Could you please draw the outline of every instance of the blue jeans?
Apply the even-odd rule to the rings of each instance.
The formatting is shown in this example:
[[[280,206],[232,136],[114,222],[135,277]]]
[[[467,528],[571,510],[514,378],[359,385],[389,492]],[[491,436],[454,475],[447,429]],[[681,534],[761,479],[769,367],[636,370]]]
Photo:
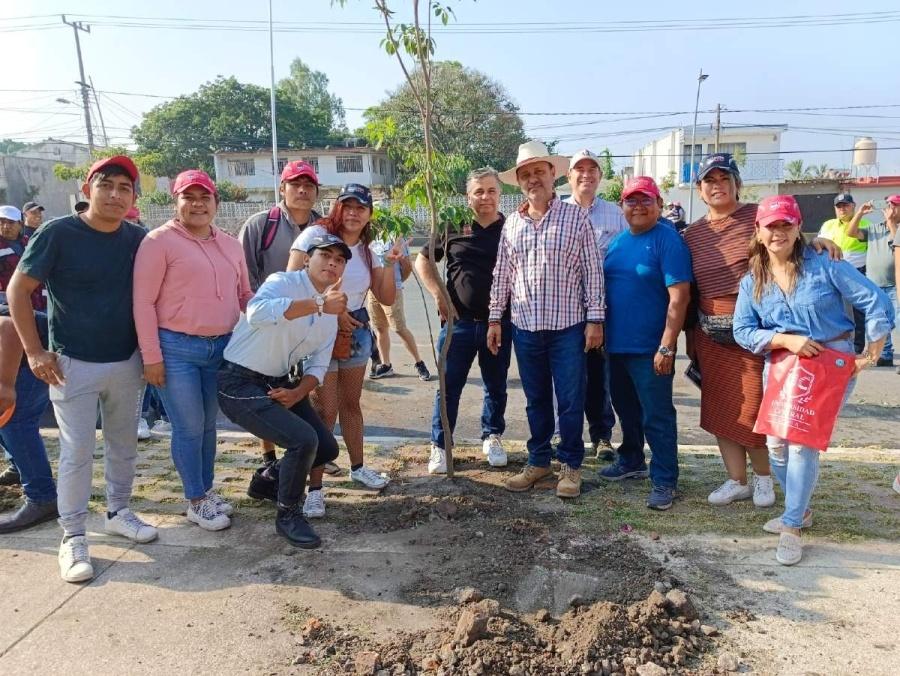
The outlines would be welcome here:
[[[41,503],[56,501],[57,495],[45,446],[39,432],[40,419],[49,402],[49,390],[47,384],[37,379],[26,364],[19,368],[16,380],[16,410],[8,423],[0,429],[0,439],[12,461],[13,466],[18,469],[26,498],[32,502]]]
[[[649,473],[652,484],[659,486],[676,489],[679,473],[677,451],[677,433],[676,410],[673,404],[673,387],[674,373],[669,375],[656,375],[653,366],[654,355],[610,354],[609,359],[612,402],[619,419],[624,439],[618,450],[619,462],[629,469],[641,469],[645,466],[644,449],[645,435],[652,454]]]
[[[894,353],[892,338],[892,333],[888,331],[882,351],[881,356],[882,359],[891,360],[893,359]],[[881,289],[889,298],[896,312],[900,313],[900,307],[898,307],[898,298],[896,286],[892,286],[888,287],[881,287]]]
[[[531,436],[527,443],[530,465],[547,468],[551,461],[551,441],[554,431],[553,392],[557,400],[560,443],[557,449],[557,459],[576,470],[581,466],[584,455],[584,443],[582,437],[584,418],[584,402],[586,386],[585,324],[581,322],[568,328],[556,330],[529,331],[513,326],[513,344],[519,366],[520,376],[526,399],[526,412]]]
[[[616,421],[615,414],[611,403],[610,390],[609,364],[607,354],[601,350],[593,350],[587,353],[587,380],[584,412],[588,425],[590,443],[595,444],[602,440],[609,441]]]
[[[160,329],[159,334],[165,369],[165,387],[158,388],[172,427],[171,453],[177,470],[182,480],[185,498],[200,499],[212,488],[216,447],[216,420],[218,412],[217,391],[217,375],[229,335],[209,338]]]
[[[460,397],[473,361],[477,355],[482,380],[484,396],[481,419],[482,439],[486,439],[490,434],[502,435],[505,430],[505,413],[507,402],[507,375],[510,364],[512,348],[512,330],[510,322],[503,322],[501,346],[496,357],[487,348],[486,338],[488,326],[486,322],[459,319],[454,324],[452,338],[446,360],[447,413],[451,431],[455,430],[458,414]],[[432,444],[445,449],[445,439],[440,417],[440,390],[435,395],[432,423]],[[446,339],[446,324],[441,329],[437,348],[440,353]]]

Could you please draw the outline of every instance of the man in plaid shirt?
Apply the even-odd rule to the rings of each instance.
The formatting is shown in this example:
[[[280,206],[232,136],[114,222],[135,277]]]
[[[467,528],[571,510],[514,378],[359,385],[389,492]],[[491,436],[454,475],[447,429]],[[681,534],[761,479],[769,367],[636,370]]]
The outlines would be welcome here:
[[[506,220],[499,247],[490,296],[488,346],[495,354],[501,345],[500,318],[509,303],[512,315],[513,343],[527,404],[527,414],[531,436],[527,444],[529,460],[522,472],[506,481],[508,491],[526,491],[551,473],[551,439],[554,432],[553,391],[557,396],[560,439],[557,455],[561,465],[556,495],[568,499],[580,495],[581,481],[580,467],[584,458],[583,425],[587,351],[601,348],[603,341],[604,297],[601,257],[587,211],[576,204],[563,203],[554,195],[553,183],[566,172],[569,163],[565,157],[551,156],[543,144],[532,141],[520,146],[516,167],[500,174],[502,182],[520,187],[527,201]]]

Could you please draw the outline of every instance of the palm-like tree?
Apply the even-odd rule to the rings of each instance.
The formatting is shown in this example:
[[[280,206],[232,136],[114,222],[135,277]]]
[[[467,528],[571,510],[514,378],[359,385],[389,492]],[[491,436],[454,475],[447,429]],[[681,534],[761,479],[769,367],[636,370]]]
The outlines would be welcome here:
[[[810,167],[804,167],[803,159],[796,159],[785,164],[785,169],[786,179],[789,181],[801,181],[810,178]]]

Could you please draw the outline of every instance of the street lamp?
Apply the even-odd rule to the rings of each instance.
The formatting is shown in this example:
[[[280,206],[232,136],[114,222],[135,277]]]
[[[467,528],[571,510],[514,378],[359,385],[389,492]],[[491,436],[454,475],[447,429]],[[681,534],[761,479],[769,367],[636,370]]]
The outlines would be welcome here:
[[[690,157],[689,182],[689,195],[688,224],[693,222],[692,210],[694,191],[694,173],[695,145],[697,122],[699,103],[700,89],[702,82],[708,78],[709,74],[704,74],[701,68],[698,78],[698,82],[694,116]]]

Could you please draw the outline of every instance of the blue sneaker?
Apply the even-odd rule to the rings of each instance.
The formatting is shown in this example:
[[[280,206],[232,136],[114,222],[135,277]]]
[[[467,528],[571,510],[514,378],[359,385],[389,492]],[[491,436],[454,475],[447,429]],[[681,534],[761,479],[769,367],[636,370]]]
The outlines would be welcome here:
[[[670,509],[673,506],[674,488],[653,485],[652,489],[647,501],[647,507],[654,510],[663,511]]]
[[[635,468],[628,468],[624,466],[618,461],[600,470],[598,476],[602,479],[613,481],[619,481],[627,479],[642,479],[647,478],[648,472],[645,464]]]

